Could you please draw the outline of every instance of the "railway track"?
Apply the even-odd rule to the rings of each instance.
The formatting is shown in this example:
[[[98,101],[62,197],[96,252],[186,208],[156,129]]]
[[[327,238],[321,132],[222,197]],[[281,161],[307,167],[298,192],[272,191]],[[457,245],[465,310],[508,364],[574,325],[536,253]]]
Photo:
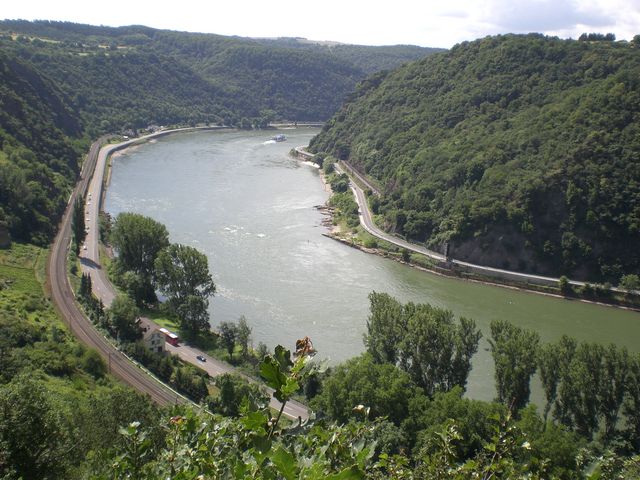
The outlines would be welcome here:
[[[157,404],[166,405],[186,402],[182,397],[147,373],[115,347],[99,332],[79,308],[67,276],[67,254],[71,241],[71,221],[73,206],[78,196],[84,195],[95,168],[99,151],[104,137],[92,144],[82,169],[79,181],[73,191],[59,226],[58,233],[52,245],[47,268],[47,280],[52,300],[62,317],[78,340],[85,345],[98,351],[114,376],[141,393],[146,394]]]

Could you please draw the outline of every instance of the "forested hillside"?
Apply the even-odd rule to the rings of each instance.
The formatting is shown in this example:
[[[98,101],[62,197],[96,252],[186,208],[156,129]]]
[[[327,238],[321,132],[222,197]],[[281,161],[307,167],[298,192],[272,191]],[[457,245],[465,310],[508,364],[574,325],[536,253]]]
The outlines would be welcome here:
[[[63,210],[74,178],[78,168],[79,148],[69,138],[78,137],[81,130],[78,114],[67,97],[49,80],[28,64],[13,56],[0,52],[0,227],[8,227],[15,238],[42,244],[46,244],[55,227],[51,219],[57,218]]]
[[[35,69],[48,77],[67,94],[78,113],[87,134],[93,138],[103,133],[145,127],[151,124],[167,124],[209,122],[222,122],[234,109],[250,115],[255,112],[236,105],[234,100],[175,59],[137,51],[87,52],[82,48],[64,47],[54,44],[42,43],[35,46],[31,43],[10,42],[8,48],[15,56],[29,62]]]
[[[89,140],[106,133],[119,133],[155,125],[210,123],[243,127],[262,126],[273,120],[322,120],[330,117],[338,108],[343,98],[365,74],[353,61],[333,56],[321,51],[262,45],[250,39],[157,30],[139,26],[116,28],[52,22],[1,21],[0,26],[0,201],[0,227],[9,229],[13,238],[45,244],[50,240],[79,168],[80,153],[88,148]],[[411,47],[406,55],[416,58],[429,51]],[[367,49],[369,69],[374,68],[375,52]]]
[[[398,66],[406,61],[419,59],[433,50],[412,46],[368,47],[345,45],[339,49],[344,54],[338,54],[310,45],[306,48],[297,48],[284,42],[263,43],[248,38],[159,30],[141,26],[119,27],[99,27],[62,22],[48,22],[2,21],[0,31],[16,33],[33,38],[53,40],[67,47],[74,46],[84,53],[108,48],[109,52],[155,54],[160,62],[167,62],[169,57],[216,87],[214,98],[236,114],[250,118],[261,117],[295,120],[326,120],[337,110],[345,96],[354,88],[355,84],[369,73]]]
[[[382,186],[383,197],[371,201],[379,223],[389,230],[439,249],[449,241],[453,257],[494,266],[548,274],[566,274],[585,279],[617,281],[623,273],[637,272],[640,267],[640,127],[640,52],[637,42],[587,41],[560,40],[532,34],[497,36],[457,45],[449,52],[433,55],[386,75],[375,75],[363,83],[311,144],[313,152],[325,151],[347,160]]]
[[[398,67],[403,64],[437,52],[446,51],[440,48],[421,47],[410,45],[371,46],[346,44],[333,42],[318,42],[301,38],[282,37],[273,39],[267,38],[259,38],[254,40],[264,45],[278,47],[294,48],[322,52],[326,53],[334,57],[351,63],[366,73],[371,74],[383,70],[390,70]]]

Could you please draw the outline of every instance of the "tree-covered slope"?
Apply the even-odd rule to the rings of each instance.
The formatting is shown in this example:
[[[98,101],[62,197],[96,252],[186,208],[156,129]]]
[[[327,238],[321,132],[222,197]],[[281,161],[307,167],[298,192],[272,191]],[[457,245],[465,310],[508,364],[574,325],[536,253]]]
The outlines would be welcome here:
[[[88,51],[82,48],[65,47],[60,45],[7,42],[16,56],[30,62],[36,69],[49,77],[68,95],[83,121],[83,126],[91,137],[108,132],[117,132],[127,128],[139,128],[154,124],[167,124],[223,121],[223,117],[238,108],[233,99],[184,65],[170,57],[125,50],[106,51],[102,50]]]
[[[432,50],[411,46],[369,47],[342,45],[330,50],[313,44],[299,44],[283,41],[259,41],[248,38],[159,30],[141,26],[113,27],[100,27],[62,22],[34,21],[0,21],[0,31],[24,36],[30,39],[50,40],[67,49],[73,47],[80,53],[138,53],[157,56],[157,61],[166,63],[170,60],[179,63],[203,80],[216,86],[215,99],[239,116],[301,120],[326,120],[337,110],[345,96],[354,88],[355,84],[369,73],[393,67],[428,54]]]
[[[79,150],[70,138],[78,136],[81,129],[76,112],[66,97],[50,80],[26,63],[2,52],[0,56],[0,226],[8,227],[14,237],[39,243],[46,243],[54,230],[55,224],[52,220],[58,217],[64,209],[72,180],[78,169]]]
[[[594,280],[618,280],[623,272],[637,272],[640,267],[640,83],[640,51],[635,43],[567,41],[535,35],[506,35],[456,45],[450,52],[433,55],[389,74],[371,77],[363,83],[311,144],[313,151],[326,151],[349,161],[383,186],[383,196],[373,206],[383,227],[438,248],[449,241],[453,257],[491,265],[541,273],[566,274]]]
[[[371,74],[379,71],[394,69],[408,62],[420,59],[434,53],[443,51],[446,49],[438,48],[421,47],[413,45],[398,45],[376,46],[346,44],[334,42],[318,42],[301,38],[282,37],[273,39],[269,38],[254,39],[264,45],[309,50],[327,53],[337,59],[349,62],[367,74]]]
[[[322,120],[330,117],[365,72],[351,61],[316,49],[289,48],[283,45],[264,45],[250,39],[160,30],[139,26],[116,28],[43,21],[34,22],[0,21],[0,226],[4,229],[7,225],[13,237],[42,244],[50,240],[78,169],[79,153],[89,138],[95,138],[102,134],[157,125],[216,123],[246,127],[265,124],[272,120]],[[370,65],[375,64],[375,52],[368,51]]]

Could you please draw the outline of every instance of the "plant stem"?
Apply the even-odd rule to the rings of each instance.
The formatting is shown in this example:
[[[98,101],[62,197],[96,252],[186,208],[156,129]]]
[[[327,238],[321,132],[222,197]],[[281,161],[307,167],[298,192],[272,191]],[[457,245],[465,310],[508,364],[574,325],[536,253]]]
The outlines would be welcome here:
[[[270,431],[269,438],[271,438],[278,424],[284,409],[284,408],[287,401],[286,399],[282,404],[275,422],[272,426],[271,433]]]

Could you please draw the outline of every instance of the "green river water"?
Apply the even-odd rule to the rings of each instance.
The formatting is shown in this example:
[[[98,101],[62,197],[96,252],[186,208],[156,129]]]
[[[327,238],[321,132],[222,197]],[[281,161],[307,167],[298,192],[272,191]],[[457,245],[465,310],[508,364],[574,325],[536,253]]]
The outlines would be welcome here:
[[[133,211],[153,217],[167,226],[172,241],[194,246],[206,254],[218,291],[210,306],[212,326],[245,315],[253,331],[254,345],[261,341],[272,347],[279,343],[293,349],[296,339],[308,334],[322,357],[328,357],[334,363],[359,354],[364,348],[362,340],[368,313],[368,295],[371,291],[386,292],[403,301],[426,302],[452,310],[457,315],[473,318],[484,333],[468,383],[468,396],[489,401],[494,396],[493,363],[488,348],[489,323],[494,319],[506,319],[520,326],[538,331],[543,341],[553,341],[564,333],[581,340],[617,344],[640,352],[640,314],[615,308],[593,305],[453,279],[419,271],[380,257],[363,253],[323,236],[322,215],[315,207],[328,199],[316,169],[289,157],[288,151],[295,146],[306,145],[319,130],[301,128],[276,132],[212,131],[175,134],[131,149],[114,159],[111,183],[106,197],[105,210],[113,215],[123,211]],[[275,133],[287,134],[287,141],[276,143],[268,140]],[[536,382],[532,399],[538,403],[543,400]]]

